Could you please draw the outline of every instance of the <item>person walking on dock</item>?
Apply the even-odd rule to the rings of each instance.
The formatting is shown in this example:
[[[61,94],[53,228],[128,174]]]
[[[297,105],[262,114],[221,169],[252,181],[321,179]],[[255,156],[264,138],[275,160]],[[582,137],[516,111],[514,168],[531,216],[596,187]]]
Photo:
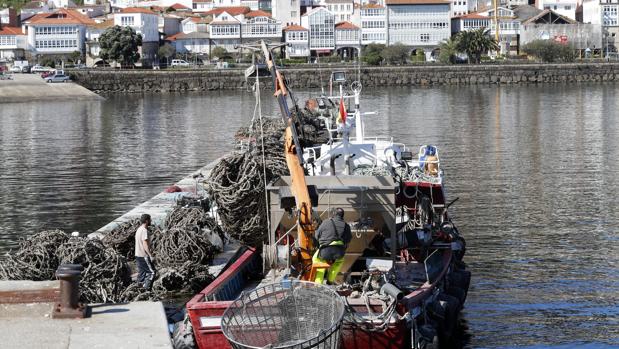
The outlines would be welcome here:
[[[312,259],[313,263],[321,262],[330,264],[327,274],[327,284],[334,284],[336,278],[342,266],[346,249],[352,238],[350,225],[344,221],[344,210],[341,208],[336,208],[331,218],[322,222],[315,234],[314,239],[318,241],[319,248],[314,255]],[[318,269],[315,277],[314,282],[321,284],[323,283],[325,271],[324,269]]]
[[[138,283],[146,289],[151,289],[155,274],[155,270],[152,261],[152,254],[150,246],[150,238],[148,228],[151,223],[151,217],[147,214],[143,214],[140,219],[141,226],[137,230],[135,236],[135,254],[138,273]]]

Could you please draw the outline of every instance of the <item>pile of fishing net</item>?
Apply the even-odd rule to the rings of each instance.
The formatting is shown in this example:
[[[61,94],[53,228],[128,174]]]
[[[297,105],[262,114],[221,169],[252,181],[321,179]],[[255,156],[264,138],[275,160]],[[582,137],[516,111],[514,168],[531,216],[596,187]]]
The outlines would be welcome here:
[[[223,235],[214,219],[208,216],[203,207],[195,205],[189,206],[183,203],[176,206],[168,216],[164,228],[152,227],[151,238],[156,272],[156,278],[150,291],[145,290],[131,280],[131,269],[128,260],[134,259],[135,233],[140,224],[137,220],[120,225],[113,233],[102,240],[79,237],[71,237],[59,230],[43,231],[21,241],[17,249],[6,255],[0,262],[0,280],[56,280],[55,272],[60,264],[81,264],[84,268],[80,283],[81,302],[92,303],[118,302],[151,299],[161,299],[172,293],[198,292],[214,279],[208,272],[208,266],[218,250],[211,242],[212,234]]]
[[[0,280],[28,280],[39,281],[55,279],[55,272],[58,267],[59,263],[56,253],[59,247],[69,239],[68,235],[59,230],[51,230],[38,233],[20,241],[17,249],[0,260]]]
[[[260,246],[268,231],[266,216],[265,184],[282,175],[286,175],[288,171],[284,155],[283,140],[284,125],[281,119],[262,117],[262,131],[259,118],[250,128],[241,128],[235,138],[246,140],[248,144],[244,148],[225,157],[213,168],[209,177],[205,182],[205,188],[212,199],[217,205],[217,211],[222,228],[233,238],[249,246]]]
[[[124,289],[131,281],[131,273],[125,258],[113,249],[106,247],[100,240],[77,237],[72,237],[60,230],[50,230],[35,234],[21,241],[17,249],[6,255],[0,263],[0,280],[28,280],[39,281],[56,279],[55,273],[59,265],[68,263],[73,264],[81,264],[84,268],[80,282],[81,300],[90,303],[115,302],[120,300],[120,295]]]

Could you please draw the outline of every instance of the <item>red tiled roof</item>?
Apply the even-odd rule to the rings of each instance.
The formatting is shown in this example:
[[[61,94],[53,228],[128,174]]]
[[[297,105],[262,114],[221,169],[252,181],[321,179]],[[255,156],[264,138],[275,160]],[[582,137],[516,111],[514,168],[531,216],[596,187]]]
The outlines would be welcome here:
[[[251,12],[251,10],[249,7],[241,6],[236,6],[234,7],[219,7],[206,12],[205,13],[205,14],[210,15],[210,14],[214,15],[218,15],[224,12],[225,12],[233,16],[236,16],[241,14],[245,14]]]
[[[113,19],[109,19],[102,22],[96,22],[93,24],[89,26],[92,27],[99,29],[105,29],[114,26],[114,21]]]
[[[0,35],[6,36],[7,35],[26,35],[22,32],[21,27],[16,27],[2,26],[0,30]]]
[[[362,5],[362,9],[370,9],[379,8],[383,8],[385,7],[379,4],[369,3]]]
[[[211,0],[194,0],[191,2],[196,3],[210,3],[213,1]]]
[[[34,16],[28,19],[26,23],[38,25],[39,24],[78,24],[91,25],[95,23],[93,20],[77,11],[68,9],[61,9],[57,11],[50,13],[41,13]]]
[[[174,41],[180,36],[185,33],[182,32],[181,32],[165,37],[166,42],[167,41]]]
[[[245,17],[271,17],[271,14],[267,12],[260,10],[254,10],[256,11],[251,11],[245,14]]]
[[[155,15],[155,13],[151,10],[147,8],[137,7],[129,7],[121,10],[121,13],[134,13],[151,14]]]
[[[285,31],[307,31],[309,30],[299,25],[293,24],[288,26],[283,29]]]
[[[168,7],[169,8],[176,10],[190,10],[190,8],[184,6],[184,5],[177,3],[174,4]]]
[[[335,29],[360,29],[357,26],[349,22],[345,21],[344,22],[340,22],[335,25]]]
[[[449,4],[450,2],[451,1],[443,0],[385,0],[386,5],[413,5],[434,4]]]

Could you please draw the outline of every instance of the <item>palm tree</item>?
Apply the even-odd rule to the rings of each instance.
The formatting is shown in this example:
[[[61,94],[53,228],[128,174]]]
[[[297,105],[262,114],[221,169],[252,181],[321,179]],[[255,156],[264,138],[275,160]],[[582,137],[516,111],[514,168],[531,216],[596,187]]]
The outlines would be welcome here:
[[[456,46],[457,42],[452,37],[443,41],[440,45],[439,50],[440,48],[438,60],[442,63],[451,63],[451,64],[455,63],[457,50]]]
[[[469,58],[469,62],[476,63],[480,63],[482,54],[492,50],[498,50],[499,47],[495,39],[489,35],[489,29],[481,28],[476,30],[464,31],[457,34],[456,39],[456,48],[458,51],[465,52]]]

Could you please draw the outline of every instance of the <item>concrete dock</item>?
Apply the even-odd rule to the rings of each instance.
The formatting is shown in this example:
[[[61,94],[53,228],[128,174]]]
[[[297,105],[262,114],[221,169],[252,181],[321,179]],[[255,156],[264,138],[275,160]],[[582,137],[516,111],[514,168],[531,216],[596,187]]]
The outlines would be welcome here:
[[[0,80],[0,103],[18,103],[34,101],[51,101],[72,99],[87,100],[99,100],[103,98],[95,93],[73,82],[61,83],[47,83],[41,78],[39,74],[13,74],[13,80]]]
[[[139,205],[96,231],[88,235],[91,238],[101,238],[123,223],[138,219],[143,213],[150,214],[153,224],[161,226],[167,216],[173,209],[176,205],[177,200],[184,195],[196,195],[196,181],[195,176],[200,175],[198,186],[198,193],[201,193],[202,181],[209,176],[211,171],[219,161],[221,159],[217,159],[185,177],[174,184],[183,191],[172,193],[167,193],[163,191],[152,198]],[[222,252],[215,256],[209,268],[209,273],[214,276],[218,275],[240,247],[239,243],[235,241],[227,241],[223,247]]]
[[[97,348],[172,348],[167,322],[162,302],[134,302],[127,304],[116,304],[94,305],[91,309],[91,317],[83,319],[52,319],[50,315],[53,303],[4,304],[0,304],[0,335],[2,348],[44,348],[48,349]]]

